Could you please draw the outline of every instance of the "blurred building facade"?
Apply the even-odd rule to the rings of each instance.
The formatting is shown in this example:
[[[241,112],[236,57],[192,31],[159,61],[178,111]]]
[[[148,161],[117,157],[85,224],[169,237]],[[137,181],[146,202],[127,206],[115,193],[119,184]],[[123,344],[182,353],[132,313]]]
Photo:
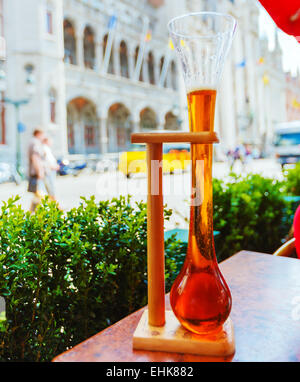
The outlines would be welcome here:
[[[237,28],[233,43],[232,50],[226,62],[219,89],[219,95],[217,99],[216,118],[216,129],[219,133],[225,149],[231,148],[240,143],[248,143],[254,145],[264,151],[272,139],[274,124],[285,121],[287,117],[286,100],[286,85],[285,74],[282,68],[282,52],[276,35],[275,50],[269,51],[267,40],[259,37],[259,8],[256,1],[235,0],[229,1],[224,0],[218,1],[214,0],[208,1],[203,0],[201,5],[204,10],[229,13],[237,19]],[[199,9],[199,0],[186,1],[191,12]]]
[[[4,61],[6,57],[6,45],[4,35],[4,25],[3,20],[4,22],[3,9],[3,0],[0,0],[0,61],[3,64]],[[5,135],[6,131],[5,126],[5,108],[4,104],[0,101],[0,147],[5,144],[6,140],[6,136]],[[1,64],[0,71],[0,78],[1,76],[3,81],[4,80],[5,74],[3,66]],[[1,99],[4,99],[5,95],[5,87],[1,87],[0,89]]]
[[[300,121],[300,74],[297,75],[299,76],[292,76],[288,73],[286,76],[286,86],[287,84],[286,97],[287,117],[287,121],[296,121],[294,120]]]
[[[239,22],[231,53],[225,66],[217,98],[216,129],[219,133],[224,151],[242,142],[260,145],[271,138],[273,124],[287,119],[286,101],[287,93],[286,77],[281,68],[281,51],[278,43],[273,53],[268,51],[265,40],[258,40],[258,20],[259,10],[255,1],[235,0],[186,0],[182,1],[166,0],[22,0],[22,7],[19,0],[3,0],[4,27],[7,49],[6,72],[6,95],[13,99],[25,97],[24,83],[26,74],[24,68],[31,65],[35,79],[35,93],[28,104],[22,106],[20,118],[27,128],[22,133],[22,154],[25,162],[27,145],[34,128],[41,126],[54,140],[54,149],[57,156],[69,154],[97,154],[129,150],[131,132],[154,129],[188,129],[186,101],[183,82],[179,74],[180,70],[174,52],[169,45],[169,40],[166,26],[169,19],[183,13],[204,10],[231,13]],[[14,161],[16,149],[16,116],[12,107],[7,104],[3,125],[4,137],[0,143],[0,160]]]
[[[4,0],[5,24],[5,33],[7,41],[7,60],[6,64],[7,94],[12,99],[24,96],[24,69],[28,64],[32,65],[35,79],[35,93],[28,104],[21,108],[21,120],[26,126],[26,131],[22,132],[22,153],[26,160],[26,149],[34,128],[41,126],[54,140],[54,148],[56,155],[61,156],[67,154],[94,154],[122,151],[129,149],[131,132],[149,129],[180,129],[180,116],[183,112],[180,99],[178,80],[178,68],[174,58],[174,52],[169,48],[166,28],[170,6],[163,1],[153,0],[146,1],[134,0],[113,1],[103,0],[24,0],[21,7],[19,0]],[[15,157],[16,143],[16,117],[12,108],[7,104],[6,111],[6,139],[1,148],[2,158],[13,161]]]

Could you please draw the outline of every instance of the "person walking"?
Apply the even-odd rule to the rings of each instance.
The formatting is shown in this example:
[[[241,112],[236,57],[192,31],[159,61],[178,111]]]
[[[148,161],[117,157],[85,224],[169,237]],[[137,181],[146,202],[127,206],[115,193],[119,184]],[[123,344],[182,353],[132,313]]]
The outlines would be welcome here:
[[[44,138],[44,133],[41,129],[37,129],[33,131],[33,136],[28,148],[29,176],[28,192],[34,193],[30,209],[32,213],[33,212],[45,194],[45,189],[44,180],[45,176],[44,159],[44,151],[43,147],[42,142]]]
[[[56,174],[59,168],[59,166],[55,157],[52,152],[51,148],[52,144],[52,140],[48,137],[44,137],[43,142],[43,146],[45,158],[44,165],[45,163],[45,184],[46,190],[49,196],[52,200],[56,200]]]

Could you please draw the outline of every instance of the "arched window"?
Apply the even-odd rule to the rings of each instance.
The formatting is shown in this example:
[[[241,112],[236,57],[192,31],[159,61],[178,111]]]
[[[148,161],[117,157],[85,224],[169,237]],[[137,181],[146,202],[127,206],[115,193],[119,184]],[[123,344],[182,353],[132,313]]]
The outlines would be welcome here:
[[[69,153],[76,154],[95,154],[100,152],[100,133],[97,113],[95,104],[89,100],[83,97],[77,97],[69,102],[67,106],[67,118],[68,140]]]
[[[135,50],[135,58],[134,63],[135,61],[135,67],[136,67],[138,59],[139,53],[139,46],[137,46]],[[143,64],[142,62],[141,67],[139,78],[139,81],[143,81],[143,73],[142,66],[143,68]]]
[[[172,61],[171,64],[171,85],[174,90],[177,90],[177,74],[176,65],[174,61]]]
[[[49,106],[50,122],[52,123],[56,123],[56,93],[54,89],[51,89],[49,93]]]
[[[108,67],[108,73],[113,74],[114,74],[114,69],[113,50],[114,52],[113,45],[110,54],[109,62]],[[103,39],[103,59],[105,56],[107,45],[108,39],[108,35],[106,34]]]
[[[164,67],[165,57],[163,57],[165,56],[161,57],[160,62],[160,75],[161,77],[162,73]],[[167,87],[166,79],[166,75],[165,78],[163,85],[165,87]]]
[[[150,51],[148,55],[148,66],[149,80],[150,84],[155,84],[155,80],[154,67],[154,60],[153,53]]]
[[[140,126],[141,130],[155,130],[157,127],[157,120],[155,112],[150,108],[146,107],[148,108],[143,109],[140,114]]]
[[[77,64],[76,55],[76,43],[75,32],[74,28],[72,24],[69,20],[65,19],[64,22],[64,61],[67,63],[73,64]]]
[[[164,57],[165,56],[161,57],[160,62],[160,73],[161,75],[162,71],[164,63]]]
[[[87,26],[84,31],[84,61],[85,67],[89,68],[90,69],[94,69],[95,67],[95,48],[94,33],[91,27]]]
[[[86,108],[88,109],[83,112],[84,130],[84,138],[86,149],[86,150],[91,151],[88,149],[92,149],[96,147],[98,143],[98,131],[96,113],[94,109],[95,108]]]
[[[179,129],[179,126],[178,119],[170,110],[165,116],[165,124],[164,128],[167,130],[175,130]]]
[[[130,113],[126,106],[120,103],[116,103],[111,106],[109,110],[108,117],[108,128],[109,148],[108,148],[110,152],[121,151],[125,149],[130,147],[130,138],[132,131],[132,125]]]
[[[128,59],[127,46],[125,42],[123,41],[121,41],[120,46],[120,64],[121,76],[128,78],[129,77],[128,64]]]
[[[53,17],[54,11],[52,3],[48,1],[46,7],[46,15],[45,13],[46,19],[46,32],[49,34],[53,34]]]

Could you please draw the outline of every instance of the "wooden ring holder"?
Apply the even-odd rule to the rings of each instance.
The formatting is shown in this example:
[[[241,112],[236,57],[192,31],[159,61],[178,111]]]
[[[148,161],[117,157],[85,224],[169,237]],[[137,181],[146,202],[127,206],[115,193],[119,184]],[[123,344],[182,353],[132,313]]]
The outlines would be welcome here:
[[[162,179],[162,166],[158,166],[158,171],[153,169],[152,165],[153,161],[161,163],[163,155],[162,150],[163,143],[172,142],[178,142],[196,144],[211,144],[219,142],[215,132],[155,132],[151,133],[136,133],[131,135],[131,143],[145,143],[147,147],[148,188],[147,209],[147,256],[148,278],[148,308],[144,312],[133,336],[133,348],[147,350],[194,354],[208,356],[228,356],[233,354],[235,349],[233,326],[229,317],[221,329],[217,334],[197,335],[183,328],[175,316],[172,310],[165,310],[165,287],[164,264],[164,223]]]

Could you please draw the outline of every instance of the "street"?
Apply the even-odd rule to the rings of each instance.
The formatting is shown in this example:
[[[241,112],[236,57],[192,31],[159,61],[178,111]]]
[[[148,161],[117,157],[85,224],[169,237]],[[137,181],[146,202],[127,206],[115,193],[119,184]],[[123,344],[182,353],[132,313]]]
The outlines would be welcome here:
[[[57,198],[62,209],[68,210],[79,205],[81,196],[88,197],[95,195],[96,200],[105,200],[122,195],[132,195],[132,202],[137,201],[146,200],[147,186],[146,178],[145,174],[137,174],[128,179],[121,173],[117,172],[103,173],[105,174],[84,173],[77,177],[69,176],[63,176],[57,177]],[[174,213],[170,221],[166,223],[166,228],[169,229],[179,226],[184,229],[187,225],[186,219],[189,215],[190,173],[182,173],[184,174],[164,175],[163,179],[164,195],[164,201],[168,207],[173,209]],[[265,176],[280,179],[282,175],[280,165],[271,159],[262,159],[258,160],[254,160],[245,166],[243,173],[259,173]],[[22,182],[21,186],[17,186],[13,183],[0,184],[0,201],[6,201],[10,196],[21,195],[20,203],[25,210],[29,209],[32,197],[32,194],[27,192],[27,182]],[[214,163],[213,172],[214,177],[224,179],[229,175],[229,166],[225,163]],[[241,173],[242,167],[240,162],[236,162],[234,169],[235,173]]]

